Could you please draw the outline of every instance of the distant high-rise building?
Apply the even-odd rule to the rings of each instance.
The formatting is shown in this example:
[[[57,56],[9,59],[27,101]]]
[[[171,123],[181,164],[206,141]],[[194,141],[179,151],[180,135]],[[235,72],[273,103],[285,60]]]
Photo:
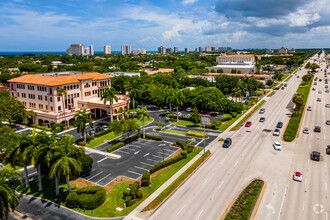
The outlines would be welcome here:
[[[215,47],[211,47],[211,51],[214,52],[216,51],[216,48]]]
[[[274,53],[274,50],[270,49],[268,49],[267,48],[266,53]]]
[[[133,55],[144,54],[146,54],[146,50],[144,49],[133,49],[132,52]]]
[[[230,47],[219,47],[218,50],[221,51],[230,51],[233,49]]]
[[[178,47],[174,47],[174,53],[177,53],[178,51]]]
[[[161,46],[159,47],[158,48],[158,53],[162,54],[166,54],[166,47],[162,46]]]
[[[198,52],[202,52],[203,51],[203,47],[198,47]]]
[[[129,45],[122,45],[121,48],[122,55],[129,54],[131,54],[131,46]]]
[[[185,53],[189,53],[189,48],[185,48]]]
[[[111,54],[111,46],[109,45],[105,45],[104,48],[104,54]]]
[[[84,54],[85,56],[89,56],[90,54],[90,49],[91,48],[88,47],[84,48]]]
[[[67,55],[83,55],[84,53],[84,45],[82,44],[72,44],[67,48],[66,53],[67,51]]]
[[[205,52],[212,52],[212,47],[210,46],[206,46],[205,48]]]
[[[94,45],[90,45],[89,48],[89,52],[92,57],[94,54]]]
[[[173,52],[172,48],[166,48],[166,53],[168,54]]]

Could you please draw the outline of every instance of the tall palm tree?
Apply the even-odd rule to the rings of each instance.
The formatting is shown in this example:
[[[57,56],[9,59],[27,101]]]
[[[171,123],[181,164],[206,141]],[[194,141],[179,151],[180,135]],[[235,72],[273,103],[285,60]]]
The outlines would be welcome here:
[[[168,89],[165,96],[166,96],[166,102],[170,104],[170,114],[171,112],[171,106],[174,96],[174,91],[176,91],[172,88],[171,88],[169,89]]]
[[[174,91],[173,98],[173,102],[176,106],[177,110],[177,122],[179,122],[179,118],[178,111],[179,106],[183,105],[184,96],[182,92],[180,91],[182,90],[177,89],[175,90]]]
[[[19,205],[19,200],[15,193],[14,189],[10,183],[12,181],[18,181],[22,183],[21,173],[17,172],[13,170],[5,169],[1,169],[0,172],[0,219],[8,219],[8,214],[9,216],[10,209],[15,209],[15,207]]]
[[[144,128],[145,124],[145,120],[146,116],[149,120],[150,117],[149,114],[146,109],[146,107],[145,107],[141,109],[138,109],[137,111],[138,119],[141,120],[143,120],[143,138],[145,138],[145,126]]]
[[[92,112],[86,113],[86,109],[83,109],[83,111],[77,111],[74,117],[75,118],[74,125],[76,127],[77,127],[78,132],[81,132],[84,139],[85,144],[86,142],[86,125],[88,123],[92,129],[93,127],[93,122],[91,118],[93,114]]]
[[[55,179],[56,195],[57,196],[59,196],[59,179],[60,179],[62,175],[66,181],[68,188],[68,192],[72,192],[71,186],[69,181],[74,174],[79,174],[82,170],[82,164],[72,156],[76,153],[74,152],[79,149],[74,146],[74,137],[70,135],[65,135],[67,136],[61,136],[61,138],[58,142],[58,143],[54,148],[54,149],[57,153],[53,154],[55,159],[53,164],[51,167],[49,175],[50,177]]]
[[[118,99],[116,96],[116,92],[114,88],[112,87],[110,88],[105,88],[104,91],[101,96],[101,100],[103,100],[105,105],[108,100],[110,103],[110,115],[111,121],[113,121],[112,106],[114,99],[117,103]]]
[[[138,81],[135,79],[133,79],[130,81],[124,86],[125,88],[128,92],[129,97],[133,99],[133,112],[135,115],[135,98],[137,98],[140,94],[141,93],[138,86]]]
[[[57,91],[57,97],[61,97],[62,99],[62,105],[63,113],[65,121],[65,125],[67,129],[68,127],[65,113],[64,96],[66,96],[67,94],[67,93],[66,89],[62,88],[58,88]]]

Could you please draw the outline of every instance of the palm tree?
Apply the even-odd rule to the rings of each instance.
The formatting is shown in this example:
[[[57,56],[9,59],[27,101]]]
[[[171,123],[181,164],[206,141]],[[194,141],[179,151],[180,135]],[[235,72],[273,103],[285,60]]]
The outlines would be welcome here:
[[[110,103],[110,115],[111,121],[113,121],[112,108],[112,106],[114,99],[117,103],[118,99],[116,96],[116,92],[114,88],[112,87],[110,88],[105,88],[104,91],[101,96],[101,100],[103,100],[105,105],[108,100]]]
[[[65,114],[65,108],[64,101],[64,97],[65,95],[66,97],[67,93],[66,89],[62,88],[58,88],[57,91],[57,97],[62,97],[62,105],[63,113],[65,121],[65,125],[67,129],[68,127],[67,122]]]
[[[170,114],[171,112],[171,104],[173,100],[174,96],[174,91],[176,91],[172,88],[170,89],[168,89],[165,96],[166,96],[166,103],[167,101],[170,105]]]
[[[1,169],[0,172],[0,219],[8,219],[8,214],[9,216],[10,209],[15,209],[15,207],[19,205],[19,200],[15,193],[15,189],[11,186],[10,182],[13,181],[18,181],[22,183],[21,173],[17,172],[13,170],[5,169]]]
[[[84,139],[85,144],[86,142],[86,125],[88,123],[92,129],[93,127],[93,120],[92,122],[91,117],[93,114],[92,112],[86,113],[86,109],[83,109],[83,111],[77,111],[74,117],[75,118],[74,125],[76,127],[77,127],[78,132],[81,132]]]
[[[138,119],[141,120],[143,120],[143,138],[145,138],[145,126],[144,128],[145,124],[145,120],[144,120],[146,116],[149,120],[150,117],[149,114],[146,109],[146,107],[145,107],[141,109],[138,109],[137,111]]]
[[[138,87],[138,81],[136,79],[132,79],[128,84],[124,86],[125,88],[128,92],[129,98],[130,96],[133,100],[133,112],[135,115],[135,98],[137,98],[140,94],[141,93]]]
[[[74,137],[70,135],[65,135],[67,136],[61,136],[61,138],[58,142],[58,144],[53,148],[56,152],[53,156],[55,159],[53,164],[51,167],[49,175],[50,177],[55,179],[56,195],[57,196],[59,196],[59,180],[62,175],[65,179],[68,187],[68,192],[72,192],[71,186],[69,181],[74,174],[79,174],[82,170],[82,166],[80,162],[73,157],[73,154],[74,156],[76,150],[80,150],[78,148],[74,147]]]
[[[177,90],[174,90],[173,97],[173,102],[175,103],[177,110],[177,122],[179,122],[178,108],[183,104],[184,97],[182,93],[179,89],[175,89]]]

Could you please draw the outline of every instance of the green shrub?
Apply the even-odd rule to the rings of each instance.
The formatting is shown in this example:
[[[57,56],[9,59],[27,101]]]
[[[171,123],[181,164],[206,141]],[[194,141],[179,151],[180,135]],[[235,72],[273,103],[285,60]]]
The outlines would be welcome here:
[[[99,137],[109,133],[112,131],[110,129],[106,129],[106,130],[101,131],[97,133],[95,133],[94,137],[95,135],[95,137]]]
[[[81,140],[77,142],[77,145],[81,146],[85,146],[86,145],[85,141]]]
[[[132,200],[128,200],[126,203],[126,207],[129,207],[133,205],[136,201],[135,199],[130,199]]]
[[[57,124],[53,124],[51,125],[51,129],[52,131],[56,129],[58,129],[59,132],[64,130],[65,128],[64,124],[63,123],[59,123]]]
[[[187,134],[185,135],[198,137],[200,138],[204,138],[204,133],[196,132],[192,131],[189,131],[185,133]],[[206,136],[205,134],[205,138],[208,138],[207,134]]]
[[[106,192],[104,188],[99,186],[88,186],[75,191],[75,192],[69,194],[66,199],[67,203],[67,204],[71,206],[71,208],[76,207],[76,205],[79,205],[79,207],[91,210],[96,208],[103,204],[106,198]]]
[[[139,189],[136,194],[136,198],[138,199],[142,199],[143,198],[143,194],[141,190]]]
[[[157,171],[161,169],[177,162],[183,159],[184,159],[182,155],[180,155],[176,157],[168,160],[166,160],[157,164],[150,169],[150,172],[151,174],[156,172]]]
[[[141,182],[141,186],[144,186],[145,187],[150,185],[150,172],[146,171],[142,176]]]
[[[158,136],[149,134],[145,134],[145,138],[158,141],[162,141],[164,139],[160,136]]]
[[[94,136],[92,135],[87,137],[86,138],[86,142],[89,142],[94,139]]]
[[[183,141],[179,140],[177,140],[176,143],[176,145],[180,146],[182,150],[187,150],[188,147],[187,146]]]
[[[118,143],[117,143],[113,145],[108,148],[107,149],[108,154],[109,153],[114,151],[124,146],[126,144],[124,142],[120,142]]]
[[[233,116],[229,114],[227,116],[226,114],[224,118],[220,118],[219,120],[222,121],[228,121],[232,120]],[[236,114],[236,116],[237,116],[237,115]]]
[[[126,144],[128,144],[136,140],[140,137],[140,134],[136,134],[128,138],[123,142]]]
[[[139,182],[134,182],[131,187],[130,196],[135,199],[136,197],[136,195],[140,187],[140,186]]]
[[[237,117],[237,112],[232,112],[230,113],[234,119],[235,118]]]
[[[82,170],[80,174],[82,174],[90,172],[92,170],[93,158],[88,155],[84,153],[85,154],[81,154],[80,157],[77,158],[77,160],[81,162],[82,168]]]
[[[129,196],[130,196],[130,190],[126,189],[125,189],[123,193],[123,197],[125,198]]]
[[[181,152],[181,156],[182,155],[184,159],[187,158],[187,151],[185,150]]]
[[[189,146],[188,149],[187,153],[188,151],[188,154],[192,152],[194,148],[194,146]]]

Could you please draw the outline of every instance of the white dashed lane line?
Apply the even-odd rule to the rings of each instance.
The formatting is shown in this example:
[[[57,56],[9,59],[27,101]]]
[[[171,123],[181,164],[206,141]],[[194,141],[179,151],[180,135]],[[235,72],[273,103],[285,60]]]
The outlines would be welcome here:
[[[99,163],[107,159],[107,157],[106,157],[102,159],[98,161],[96,162]]]

